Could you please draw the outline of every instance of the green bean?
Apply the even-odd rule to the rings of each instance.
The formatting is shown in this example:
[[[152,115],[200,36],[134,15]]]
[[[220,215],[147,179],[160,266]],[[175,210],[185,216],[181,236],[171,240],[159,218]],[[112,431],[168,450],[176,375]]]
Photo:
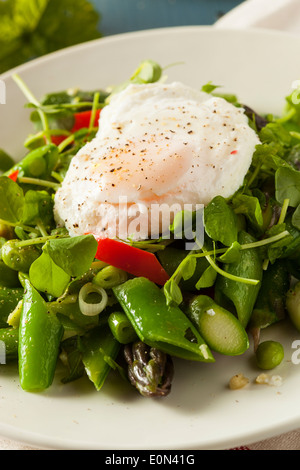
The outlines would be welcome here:
[[[269,340],[270,341],[265,341],[259,344],[256,351],[256,359],[258,367],[265,370],[269,370],[274,368],[278,366],[282,361],[284,357],[284,349],[282,345],[278,342]]]
[[[115,312],[110,315],[108,319],[108,323],[112,333],[119,343],[124,344],[128,344],[137,341],[138,337],[131,323],[125,313],[121,312]]]

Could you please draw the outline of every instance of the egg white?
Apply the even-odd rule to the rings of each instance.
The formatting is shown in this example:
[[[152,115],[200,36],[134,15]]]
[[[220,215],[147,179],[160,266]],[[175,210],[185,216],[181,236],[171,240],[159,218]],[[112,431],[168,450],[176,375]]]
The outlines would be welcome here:
[[[71,236],[92,233],[103,236],[124,238],[124,232],[135,238],[158,237],[161,230],[165,230],[172,220],[162,219],[158,225],[151,215],[154,205],[163,205],[175,207],[171,218],[186,205],[207,204],[216,196],[230,197],[239,189],[250,166],[255,147],[260,141],[249,125],[243,109],[236,107],[225,100],[191,88],[179,82],[168,84],[129,85],[125,90],[113,96],[109,104],[102,110],[99,122],[99,130],[95,138],[83,147],[73,159],[61,187],[55,195],[55,216],[58,224],[65,225]],[[137,227],[133,223],[138,213],[140,219]]]

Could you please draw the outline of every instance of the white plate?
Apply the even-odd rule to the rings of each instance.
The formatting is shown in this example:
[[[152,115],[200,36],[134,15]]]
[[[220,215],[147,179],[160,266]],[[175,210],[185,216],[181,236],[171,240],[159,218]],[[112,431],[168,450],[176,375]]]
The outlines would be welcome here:
[[[42,448],[63,449],[223,449],[252,442],[300,427],[299,391],[300,387],[300,367],[291,362],[292,342],[300,336],[294,329],[288,327],[272,328],[264,332],[264,337],[279,338],[284,343],[286,358],[274,373],[282,375],[282,387],[263,386],[252,383],[259,372],[253,363],[252,346],[245,356],[236,358],[218,357],[215,364],[204,364],[176,361],[176,374],[171,395],[165,399],[153,400],[142,398],[129,387],[123,385],[114,373],[99,394],[87,379],[65,386],[61,385],[59,372],[53,386],[46,392],[39,395],[21,391],[15,366],[2,366],[0,380],[0,435]],[[103,39],[54,54],[18,68],[18,72],[38,97],[44,93],[69,87],[81,87],[87,90],[125,81],[141,60],[150,58],[165,66],[175,63],[183,63],[167,70],[169,80],[180,80],[197,88],[209,81],[224,86],[224,91],[237,93],[241,100],[259,111],[279,113],[284,105],[284,97],[291,92],[292,82],[300,78],[299,54],[300,38],[268,31],[224,31],[206,27],[184,27],[133,33]],[[29,111],[22,108],[25,101],[8,73],[3,76],[7,85],[7,105],[0,105],[0,135],[1,147],[16,155],[23,155],[22,142],[31,129],[28,119]],[[250,379],[250,385],[241,391],[230,391],[227,386],[230,377],[240,371]]]

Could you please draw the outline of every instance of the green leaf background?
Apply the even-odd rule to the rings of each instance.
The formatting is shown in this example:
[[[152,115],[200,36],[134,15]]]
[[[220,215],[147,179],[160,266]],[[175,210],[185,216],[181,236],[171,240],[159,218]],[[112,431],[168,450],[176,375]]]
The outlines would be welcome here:
[[[101,37],[99,30],[99,24],[100,16],[88,0],[5,0],[0,2],[0,74],[27,61],[69,46],[81,43]]]

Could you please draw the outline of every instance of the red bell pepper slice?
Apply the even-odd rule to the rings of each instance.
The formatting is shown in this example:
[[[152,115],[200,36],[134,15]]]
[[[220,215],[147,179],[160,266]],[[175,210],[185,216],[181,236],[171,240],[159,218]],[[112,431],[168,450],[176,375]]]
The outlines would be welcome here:
[[[102,261],[137,277],[144,277],[159,285],[163,286],[169,279],[169,276],[159,262],[155,255],[153,254],[119,241],[107,238],[99,238],[95,237],[98,243],[98,249],[95,258],[100,261]]]
[[[81,112],[80,113],[76,113],[74,116],[75,120],[74,125],[71,131],[73,133],[83,128],[89,128],[92,114],[91,110],[87,111]],[[101,110],[100,109],[96,111],[95,115],[95,119],[92,125],[95,128],[100,118],[100,114]]]
[[[17,182],[18,177],[19,173],[19,170],[17,170],[13,172],[7,177],[10,179],[15,182]]]
[[[83,128],[89,128],[92,114],[92,110],[82,112],[74,114],[74,124],[70,132],[74,133],[78,131]],[[51,139],[52,143],[58,146],[61,143],[68,137],[59,135],[57,136],[52,136]],[[95,118],[93,125],[93,127],[96,127],[99,120],[100,116],[101,109],[100,109],[96,111]]]

